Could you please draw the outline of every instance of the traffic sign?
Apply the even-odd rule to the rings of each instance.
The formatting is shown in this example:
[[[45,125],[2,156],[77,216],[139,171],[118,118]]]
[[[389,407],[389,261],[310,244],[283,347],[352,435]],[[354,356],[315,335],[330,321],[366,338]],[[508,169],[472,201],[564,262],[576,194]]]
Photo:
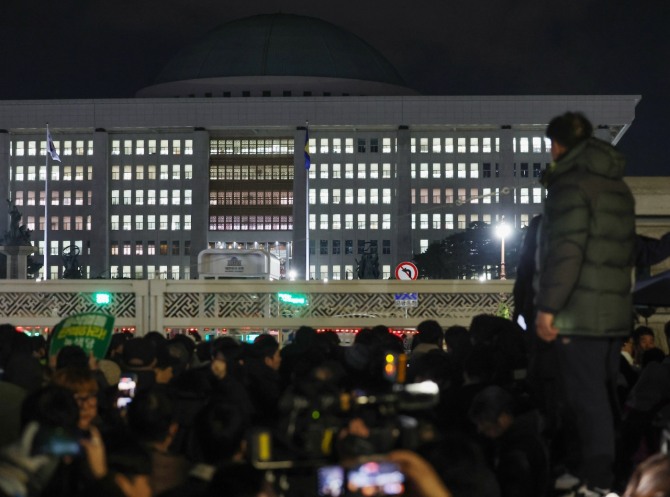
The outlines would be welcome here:
[[[401,262],[396,268],[395,273],[396,279],[401,280],[416,280],[418,276],[418,268],[414,263],[410,262]]]
[[[394,298],[395,306],[403,308],[412,307],[418,307],[418,293],[401,293],[399,294],[395,293]]]

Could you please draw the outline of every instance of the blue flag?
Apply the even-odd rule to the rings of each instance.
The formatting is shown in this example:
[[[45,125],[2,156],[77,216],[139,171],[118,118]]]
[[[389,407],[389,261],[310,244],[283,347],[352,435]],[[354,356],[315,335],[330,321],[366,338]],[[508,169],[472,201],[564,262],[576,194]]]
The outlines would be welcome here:
[[[56,161],[61,162],[61,160],[58,154],[50,133],[48,127],[47,128],[47,142],[46,144],[47,148],[47,152],[50,156],[52,160]]]
[[[306,128],[305,137],[304,150],[305,170],[309,170],[311,165],[311,161],[309,151],[309,133],[308,128]]]

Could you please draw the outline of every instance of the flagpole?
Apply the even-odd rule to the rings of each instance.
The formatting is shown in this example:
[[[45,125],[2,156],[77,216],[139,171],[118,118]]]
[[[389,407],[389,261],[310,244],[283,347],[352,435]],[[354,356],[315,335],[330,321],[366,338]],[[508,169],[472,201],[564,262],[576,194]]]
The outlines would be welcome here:
[[[45,152],[45,206],[44,211],[45,215],[44,230],[44,257],[43,261],[44,275],[44,280],[49,280],[48,261],[48,254],[49,250],[48,245],[48,233],[49,219],[48,215],[49,195],[48,185],[49,173],[49,150],[50,144],[49,139],[50,137],[48,123],[46,123],[47,130]]]
[[[309,179],[311,164],[311,159],[308,154],[309,148],[309,129],[308,131],[309,121],[306,121],[305,142],[304,146],[306,155],[305,160],[305,164],[306,168],[305,172],[306,178],[305,184],[306,192],[305,201],[306,223],[306,231],[305,235],[306,239],[306,243],[305,248],[306,252],[305,259],[306,263],[305,274],[305,280],[310,281],[310,236],[309,201]]]

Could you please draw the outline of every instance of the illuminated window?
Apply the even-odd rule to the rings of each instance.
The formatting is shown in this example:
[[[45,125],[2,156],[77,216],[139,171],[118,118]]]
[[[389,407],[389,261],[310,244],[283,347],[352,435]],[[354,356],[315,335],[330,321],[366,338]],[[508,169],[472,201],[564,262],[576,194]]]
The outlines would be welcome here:
[[[462,163],[458,163],[458,178],[466,178],[466,164]]]
[[[527,137],[523,137],[519,139],[519,152],[522,153],[528,153],[529,151],[529,140]]]
[[[357,216],[357,229],[366,229],[366,214],[360,212]]]
[[[361,179],[365,179],[366,177],[366,164],[360,162],[357,166],[357,178]]]
[[[364,188],[359,188],[357,192],[357,198],[358,204],[365,204],[366,202],[366,189]]]

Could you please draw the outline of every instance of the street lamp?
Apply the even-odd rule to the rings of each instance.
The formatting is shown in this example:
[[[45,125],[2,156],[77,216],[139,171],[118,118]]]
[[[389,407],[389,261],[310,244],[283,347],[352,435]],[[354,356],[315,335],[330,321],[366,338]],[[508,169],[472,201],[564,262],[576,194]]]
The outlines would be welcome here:
[[[501,251],[500,274],[500,280],[506,280],[505,263],[505,239],[510,233],[510,227],[503,221],[501,221],[496,230],[497,235],[501,238]]]

